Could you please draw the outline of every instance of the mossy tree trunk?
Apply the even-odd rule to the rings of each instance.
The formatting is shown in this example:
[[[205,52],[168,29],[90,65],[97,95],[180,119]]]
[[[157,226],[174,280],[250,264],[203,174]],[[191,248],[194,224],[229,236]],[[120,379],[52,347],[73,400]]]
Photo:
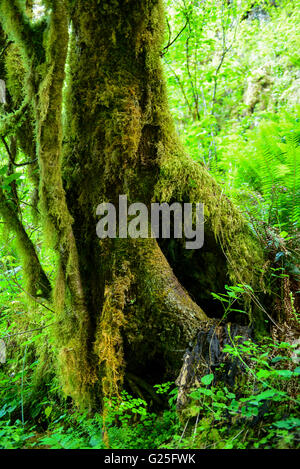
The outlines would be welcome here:
[[[177,138],[169,112],[160,58],[164,29],[164,14],[161,0],[105,0],[47,1],[49,21],[46,25],[32,26],[13,0],[0,0],[4,29],[20,48],[27,76],[25,99],[30,105],[36,122],[36,149],[39,161],[39,181],[40,201],[45,230],[50,226],[55,248],[60,257],[53,301],[60,326],[56,333],[61,371],[66,391],[79,402],[94,401],[104,394],[108,396],[117,394],[122,387],[127,374],[151,383],[175,376],[180,367],[184,349],[200,328],[205,327],[217,313],[210,300],[210,291],[222,291],[226,282],[245,283],[257,288],[263,255],[242,217],[203,166],[189,159]],[[103,200],[118,205],[118,196],[126,193],[129,202],[201,202],[205,204],[205,245],[200,251],[185,251],[181,243],[159,242],[153,239],[120,239],[99,241],[96,236],[96,208]],[[65,97],[64,120],[62,116],[63,92]],[[69,23],[71,32],[68,38]]]

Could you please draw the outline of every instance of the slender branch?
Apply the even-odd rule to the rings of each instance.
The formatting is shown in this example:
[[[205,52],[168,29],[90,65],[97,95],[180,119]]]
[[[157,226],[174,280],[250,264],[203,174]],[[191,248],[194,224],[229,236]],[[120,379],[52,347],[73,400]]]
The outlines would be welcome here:
[[[9,157],[11,163],[16,167],[22,167],[24,166],[33,164],[37,162],[39,160],[36,158],[33,160],[26,162],[20,163],[16,163],[14,158],[10,151],[9,146],[8,146],[6,141],[4,137],[1,137],[1,139],[5,147]]]
[[[34,158],[36,159],[27,162],[19,163],[15,163],[15,161],[12,161],[12,164],[16,167],[21,167],[34,164],[35,163],[38,161],[38,158]]]
[[[27,291],[21,286],[16,277],[16,273],[14,271],[13,281],[14,279],[15,286],[16,286],[28,296],[38,304],[41,306],[54,314],[55,314],[55,311],[48,307],[48,306],[41,302],[34,296],[29,292]]]
[[[187,97],[185,90],[185,88],[179,77],[175,71],[169,63],[165,61],[166,64],[169,68],[173,74],[180,88],[185,101],[190,113],[192,113],[191,105],[190,104]]]
[[[232,48],[236,38],[236,35],[239,23],[239,18],[237,18],[236,24],[233,37],[231,44],[227,46],[226,41],[226,31],[225,26],[223,20],[222,21],[222,54],[214,76],[214,87],[213,91],[212,104],[211,115],[214,115],[214,109],[216,101],[217,81],[218,75],[220,70],[222,66],[226,55],[231,49]],[[224,2],[222,5],[222,13],[223,15],[224,7]]]
[[[54,325],[57,324],[61,323],[63,321],[58,321],[60,322],[53,322],[47,325],[32,329],[28,330],[29,331],[24,331],[12,334],[8,334],[4,336],[1,336],[1,339],[10,338],[18,335],[22,335],[34,332],[41,330],[42,330],[49,327]]]
[[[1,137],[9,157],[9,162],[7,174],[8,176],[15,175],[13,166],[12,161],[14,159],[16,152],[16,146],[12,144],[10,149],[9,146],[8,146],[4,138],[5,137]],[[17,211],[20,215],[20,218],[22,218],[22,215],[20,210],[20,206],[17,187],[17,184],[15,179],[14,179],[8,184],[10,185],[12,194]],[[11,144],[13,141],[13,139],[11,139]]]
[[[170,44],[171,40],[171,29],[170,24],[168,20],[169,19],[167,19],[166,23],[167,21],[168,31],[168,44]]]
[[[8,145],[4,137],[2,136],[1,138],[2,142],[4,145],[7,153],[10,160],[12,160],[12,156]]]
[[[9,41],[5,47],[3,49],[0,54],[0,58],[3,56],[10,45],[13,44],[13,41]]]
[[[23,393],[24,383],[24,374],[26,358],[27,352],[28,344],[26,343],[24,355],[23,360],[22,372],[21,379],[21,414],[22,424],[24,427],[24,397]]]
[[[187,23],[189,27],[189,34],[186,40],[185,46],[186,54],[186,65],[187,71],[191,86],[194,100],[195,110],[197,119],[200,120],[199,109],[198,110],[199,97],[193,79],[190,68],[190,57],[189,44],[191,32],[191,28],[190,21],[189,17],[187,15]]]
[[[178,34],[176,36],[171,42],[170,39],[170,27],[168,22],[169,32],[169,38],[168,43],[162,50],[160,54],[161,57],[165,55],[168,51],[169,48],[173,45],[183,32],[187,26],[188,24],[188,19],[185,24]]]

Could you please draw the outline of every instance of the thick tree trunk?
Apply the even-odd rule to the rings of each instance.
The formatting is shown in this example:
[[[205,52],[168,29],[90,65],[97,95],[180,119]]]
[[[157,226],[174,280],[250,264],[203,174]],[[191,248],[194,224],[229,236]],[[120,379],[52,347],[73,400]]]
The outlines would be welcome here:
[[[55,307],[60,325],[56,335],[65,390],[79,402],[96,401],[99,396],[118,394],[126,375],[152,383],[176,376],[180,368],[184,350],[199,329],[209,330],[210,319],[219,313],[210,302],[210,291],[222,291],[226,282],[245,283],[257,289],[262,261],[262,253],[241,216],[203,166],[187,158],[176,136],[168,108],[160,57],[164,27],[164,14],[161,0],[103,0],[51,1],[52,10],[47,35],[47,47],[43,54],[30,54],[31,44],[26,33],[20,34],[20,19],[12,2],[0,0],[9,13],[16,40],[23,46],[26,62],[28,88],[37,124],[37,144],[40,173],[40,194],[44,218],[50,222],[55,235],[55,248],[61,256],[55,291]],[[201,202],[205,204],[205,244],[201,251],[187,252],[180,242],[150,239],[120,239],[99,241],[96,236],[96,207],[103,201],[118,204],[118,196],[126,193],[129,203],[142,202],[148,206],[152,202]],[[64,4],[68,4],[72,31],[70,36],[65,98],[64,127],[61,119],[65,61],[68,37]],[[38,64],[42,80],[33,71]],[[33,87],[38,89],[38,95],[31,94]]]
[[[150,240],[121,240],[98,242],[95,237],[96,206],[103,201],[112,202],[117,206],[119,194],[127,194],[129,203],[140,201],[148,205],[151,201],[168,202],[204,202],[206,207],[205,246],[201,252],[186,253],[179,243],[175,243],[177,251],[185,260],[175,262],[176,269],[188,289],[190,278],[181,274],[183,266],[193,265],[193,295],[201,304],[210,306],[210,291],[222,291],[226,282],[253,283],[257,281],[257,269],[261,264],[261,253],[238,212],[204,168],[186,156],[175,134],[168,108],[160,58],[164,25],[164,14],[161,0],[137,1],[115,2],[78,1],[70,11],[73,31],[69,61],[69,85],[67,93],[67,121],[64,151],[64,178],[68,202],[74,221],[74,230],[78,251],[84,291],[96,336],[94,350],[105,375],[110,377],[106,393],[116,391],[126,370],[154,382],[176,374],[180,366],[183,351],[203,322],[209,321],[200,306],[193,302],[174,274],[163,253],[169,258],[169,243]],[[251,261],[252,270],[247,269]]]

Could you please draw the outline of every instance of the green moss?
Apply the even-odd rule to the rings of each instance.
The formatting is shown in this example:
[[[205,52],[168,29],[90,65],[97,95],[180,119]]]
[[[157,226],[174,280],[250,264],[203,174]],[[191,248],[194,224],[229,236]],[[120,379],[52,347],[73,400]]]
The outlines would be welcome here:
[[[48,298],[50,294],[51,287],[48,279],[44,272],[37,255],[33,244],[19,219],[17,211],[12,201],[8,200],[3,190],[0,187],[0,213],[4,219],[16,236],[17,247],[18,253],[20,256],[24,272],[25,288],[28,293],[34,297],[41,296]]]
[[[172,147],[166,150],[162,159],[159,179],[155,191],[155,199],[161,201],[189,201],[193,203],[200,202],[205,205],[205,233],[213,233],[217,244],[221,246],[225,259],[230,280],[234,284],[238,283],[250,285],[255,289],[261,290],[261,270],[263,263],[263,252],[257,241],[252,234],[245,220],[230,200],[223,194],[221,189],[205,168],[178,151],[178,147]]]

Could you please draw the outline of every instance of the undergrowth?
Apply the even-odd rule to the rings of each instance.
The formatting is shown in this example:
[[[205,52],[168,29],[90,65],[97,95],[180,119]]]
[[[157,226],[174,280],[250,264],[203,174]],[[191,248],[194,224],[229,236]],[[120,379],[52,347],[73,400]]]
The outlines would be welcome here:
[[[29,405],[33,395],[30,388],[30,378],[37,363],[26,367],[25,372],[20,361],[20,369],[12,374],[9,365],[0,374],[1,387],[0,432],[0,449],[25,448],[72,449],[86,448],[103,449],[107,448],[116,449],[181,449],[185,448],[206,449],[295,448],[299,447],[300,431],[298,381],[300,372],[299,357],[296,351],[297,345],[268,339],[259,344],[249,341],[240,342],[237,338],[225,351],[231,358],[241,361],[244,367],[244,373],[231,389],[214,382],[214,374],[210,373],[202,377],[200,386],[190,392],[189,400],[184,413],[177,413],[176,408],[177,389],[171,381],[154,387],[156,393],[167,398],[165,410],[153,412],[150,400],[134,397],[124,390],[120,399],[114,398],[105,402],[104,411],[92,415],[87,412],[80,412],[64,399],[59,398],[59,387],[54,379],[48,386],[48,390],[37,396],[35,400]]]

